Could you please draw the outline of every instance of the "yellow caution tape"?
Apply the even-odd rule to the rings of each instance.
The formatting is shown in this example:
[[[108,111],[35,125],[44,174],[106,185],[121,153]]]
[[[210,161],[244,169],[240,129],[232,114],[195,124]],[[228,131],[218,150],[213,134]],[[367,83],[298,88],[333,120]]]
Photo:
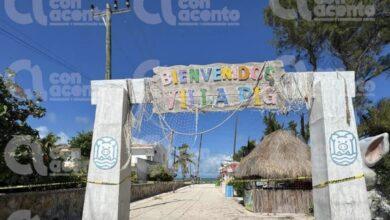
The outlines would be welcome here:
[[[329,185],[329,184],[333,184],[338,183],[349,181],[362,178],[364,177],[364,176],[363,172],[362,174],[356,175],[354,176],[341,179],[331,180],[318,184],[312,187],[317,189],[319,188],[323,188]]]
[[[287,178],[271,179],[259,179],[243,180],[234,180],[231,182],[277,182],[286,181],[303,180],[309,180],[313,177],[298,177],[294,178]]]
[[[299,177],[295,178],[290,178],[272,179],[264,179],[246,180],[234,180],[231,182],[277,182],[288,181],[305,180],[309,180],[313,177]],[[330,184],[335,184],[337,183],[349,181],[362,178],[364,177],[364,173],[357,175],[354,176],[341,179],[331,180],[313,186],[313,188],[323,188],[329,185]]]

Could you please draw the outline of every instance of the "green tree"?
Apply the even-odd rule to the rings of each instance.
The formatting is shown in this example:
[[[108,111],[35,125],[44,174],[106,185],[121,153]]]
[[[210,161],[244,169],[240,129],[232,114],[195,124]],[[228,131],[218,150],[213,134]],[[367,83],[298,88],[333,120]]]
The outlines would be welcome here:
[[[178,155],[176,155],[176,159],[174,165],[174,169],[178,171],[179,165],[182,173],[182,177],[184,180],[186,176],[189,172],[189,165],[190,163],[194,163],[193,160],[194,155],[193,154],[189,152],[189,146],[186,144],[181,145],[183,146],[178,147]]]
[[[263,121],[266,127],[264,132],[264,136],[265,136],[272,133],[273,132],[278,130],[283,129],[284,126],[278,122],[276,118],[276,114],[272,112],[269,112],[268,114],[264,116]]]
[[[74,138],[73,136],[69,142],[69,143],[72,148],[80,148],[81,150],[81,155],[89,158],[92,144],[92,140],[93,132],[91,131],[86,132],[82,131],[83,132],[79,132]]]
[[[14,82],[14,80],[16,73],[10,69],[6,69],[4,74],[0,74],[0,148],[0,154],[4,155],[4,148],[14,135],[29,135],[37,139],[38,137],[38,131],[32,128],[27,122],[29,118],[42,118],[45,114],[46,110],[40,104],[42,100],[38,93],[33,92],[33,97],[28,97],[20,86]],[[3,155],[0,159],[0,169],[1,171],[0,182],[6,182],[10,179],[16,179],[20,177],[9,170],[5,163]],[[31,150],[21,147],[18,151],[26,153],[31,156]]]
[[[256,147],[256,143],[255,140],[248,140],[247,144],[246,145],[241,147],[233,156],[233,160],[235,161],[239,161],[244,157],[250,154],[255,147]]]
[[[363,88],[367,82],[377,76],[384,73],[389,74],[390,55],[382,52],[389,41],[389,23],[387,18],[389,9],[388,1],[365,1],[364,4],[368,3],[373,4],[376,10],[375,15],[375,21],[327,21],[327,22],[303,19],[302,16],[298,16],[294,19],[285,19],[280,17],[273,11],[271,7],[266,8],[264,13],[265,23],[273,29],[274,34],[274,38],[273,42],[279,54],[288,51],[295,53],[298,60],[303,59],[307,60],[311,65],[313,70],[316,71],[320,63],[335,58],[342,62],[346,70],[356,71],[357,87]],[[369,102],[365,97],[365,89],[357,89],[357,98],[355,103],[360,109],[364,109]],[[279,0],[280,4],[285,8],[294,9],[297,11],[297,0]],[[315,0],[308,0],[307,3],[309,11],[313,11],[313,7],[316,5]],[[358,5],[361,0],[348,0],[348,4]],[[328,53],[332,56],[323,56]]]
[[[376,106],[372,107],[367,110],[367,113],[361,116],[361,122],[359,126],[358,125],[359,136],[367,137],[368,136],[374,136],[385,132],[390,133],[390,99],[386,98],[378,102]],[[378,183],[377,188],[381,191],[390,199],[390,156],[388,153],[374,168],[378,176]]]
[[[297,136],[302,138],[306,143],[308,143],[310,136],[309,129],[309,125],[308,121],[306,124],[305,119],[305,115],[302,113],[300,116],[300,130],[298,133],[298,123],[294,121],[289,121],[287,127],[284,126],[284,124],[279,123],[277,119],[276,118],[276,114],[272,112],[269,112],[268,114],[264,116],[263,121],[264,125],[266,126],[263,137],[275,131],[282,129],[287,129]]]
[[[310,129],[309,122],[305,123],[305,115],[302,113],[300,117],[300,131],[299,136],[306,142],[304,143],[308,143],[309,142],[310,134]]]
[[[377,135],[386,132],[390,133],[390,98],[384,98],[378,102],[376,106],[369,108],[365,114],[360,117],[360,122],[361,122],[358,127],[359,135],[364,137],[369,136]]]

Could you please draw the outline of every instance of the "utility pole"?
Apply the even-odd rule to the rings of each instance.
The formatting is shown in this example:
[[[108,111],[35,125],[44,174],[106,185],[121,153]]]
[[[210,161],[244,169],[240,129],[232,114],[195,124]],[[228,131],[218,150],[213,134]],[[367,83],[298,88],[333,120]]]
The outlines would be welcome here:
[[[233,154],[232,159],[233,161],[233,157],[236,152],[236,148],[237,134],[238,117],[238,116],[237,114],[235,122],[234,138],[233,149]]]
[[[173,162],[172,166],[173,170],[175,170],[174,166],[176,162],[176,147],[174,147],[173,158]],[[170,146],[169,148],[171,151],[173,144],[174,131],[171,131],[170,138]]]
[[[199,182],[200,179],[199,175],[200,171],[200,157],[201,153],[202,141],[203,134],[201,134],[200,139],[199,148],[198,155],[197,166],[197,170],[196,177]]]
[[[114,8],[111,7],[111,4],[107,3],[105,11],[99,12],[95,12],[95,6],[91,4],[91,10],[93,14],[93,16],[97,16],[102,18],[103,21],[106,28],[106,54],[105,75],[105,79],[109,81],[112,77],[112,64],[111,60],[112,52],[112,46],[111,48],[112,42],[111,38],[112,34],[112,15],[126,13],[130,11],[130,0],[126,0],[126,8],[123,8],[119,9],[119,5],[117,0],[115,0],[114,3]]]

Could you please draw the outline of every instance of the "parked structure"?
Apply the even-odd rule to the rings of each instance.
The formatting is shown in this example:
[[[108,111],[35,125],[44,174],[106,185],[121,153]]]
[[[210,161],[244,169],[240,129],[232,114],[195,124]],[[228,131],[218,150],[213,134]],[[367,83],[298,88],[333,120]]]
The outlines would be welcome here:
[[[234,173],[235,173],[239,165],[239,162],[233,161],[224,161],[219,169],[220,175],[222,179],[223,180],[225,181],[230,179],[234,177]]]
[[[227,193],[226,192],[226,186],[230,180],[234,179],[234,175],[239,165],[239,162],[233,161],[225,161],[223,162],[222,162],[221,166],[219,169],[221,180],[221,185],[223,194]]]
[[[264,139],[249,155],[241,160],[239,167],[235,176],[247,180],[244,200],[246,208],[254,212],[275,213],[308,213],[312,203],[312,197],[311,190],[312,186],[311,179],[311,167],[309,147],[302,141],[288,131],[280,130],[267,135]]]

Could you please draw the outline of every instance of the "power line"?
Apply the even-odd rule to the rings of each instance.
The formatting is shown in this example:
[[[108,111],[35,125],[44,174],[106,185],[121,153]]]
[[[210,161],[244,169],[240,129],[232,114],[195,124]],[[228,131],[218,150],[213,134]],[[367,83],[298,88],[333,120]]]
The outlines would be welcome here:
[[[42,56],[46,58],[50,61],[54,63],[63,67],[69,71],[73,72],[77,72],[85,78],[89,80],[93,80],[91,78],[86,76],[81,73],[82,72],[72,65],[67,63],[64,59],[56,55],[46,48],[38,44],[39,48],[33,44],[37,44],[30,38],[23,33],[13,28],[14,31],[23,36],[30,39],[30,42],[27,40],[17,35],[6,29],[7,28],[4,24],[0,24],[0,33],[12,40],[18,44],[29,49],[36,54]]]

